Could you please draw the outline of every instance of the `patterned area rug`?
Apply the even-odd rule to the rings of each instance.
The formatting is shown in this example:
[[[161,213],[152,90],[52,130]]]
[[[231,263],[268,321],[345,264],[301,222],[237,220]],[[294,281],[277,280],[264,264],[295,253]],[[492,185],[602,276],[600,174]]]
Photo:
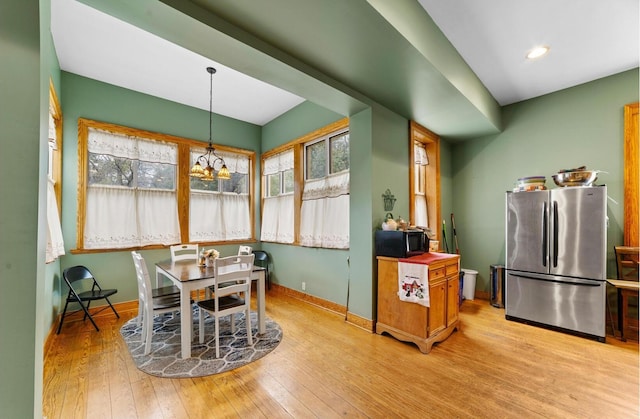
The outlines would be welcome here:
[[[282,331],[279,325],[273,320],[266,318],[266,333],[257,335],[257,313],[251,312],[251,320],[253,335],[253,345],[248,345],[244,323],[244,314],[236,314],[234,318],[236,322],[236,333],[231,335],[230,315],[220,319],[220,328],[222,332],[220,339],[220,358],[215,359],[214,320],[210,317],[205,317],[205,344],[199,344],[198,327],[198,312],[194,307],[192,358],[184,359],[180,358],[180,314],[166,314],[154,318],[151,353],[145,356],[141,336],[142,327],[137,325],[137,318],[133,318],[123,325],[120,331],[137,367],[144,372],[154,376],[172,378],[185,378],[212,375],[240,367],[263,357],[277,347],[282,338]]]

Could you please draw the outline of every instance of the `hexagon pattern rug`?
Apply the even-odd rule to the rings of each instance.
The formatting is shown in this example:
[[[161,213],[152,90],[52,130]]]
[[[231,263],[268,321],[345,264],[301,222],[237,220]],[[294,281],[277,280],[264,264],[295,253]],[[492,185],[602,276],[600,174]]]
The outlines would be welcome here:
[[[282,330],[276,322],[266,317],[266,333],[257,335],[257,313],[251,311],[251,321],[253,336],[253,345],[248,345],[244,320],[244,314],[236,314],[234,318],[236,325],[236,334],[231,334],[230,315],[220,319],[220,358],[215,359],[214,320],[210,317],[205,317],[205,344],[199,344],[198,327],[198,310],[194,307],[193,325],[192,358],[184,359],[180,358],[180,313],[159,315],[154,318],[151,353],[145,356],[141,336],[142,326],[137,324],[137,318],[133,318],[123,325],[120,331],[136,365],[140,370],[153,376],[172,378],[185,378],[211,375],[234,369],[260,359],[277,347],[282,338]]]

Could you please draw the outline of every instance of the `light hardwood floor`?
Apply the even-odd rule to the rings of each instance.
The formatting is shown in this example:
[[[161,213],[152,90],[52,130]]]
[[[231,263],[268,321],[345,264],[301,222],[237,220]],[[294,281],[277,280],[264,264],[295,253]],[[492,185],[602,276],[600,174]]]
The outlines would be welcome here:
[[[504,310],[492,307],[484,300],[465,301],[461,308],[461,329],[443,343],[435,345],[430,354],[421,354],[415,345],[400,342],[389,336],[372,334],[344,322],[343,317],[284,295],[267,294],[267,315],[281,324],[284,334],[282,343],[269,355],[249,365],[218,375],[193,379],[166,379],[149,376],[136,369],[119,333],[120,325],[137,314],[133,311],[121,313],[121,320],[104,316],[99,319],[100,332],[95,332],[90,323],[72,322],[65,325],[61,334],[53,337],[45,359],[43,409],[46,418],[211,418],[240,417],[271,418],[290,417],[451,418],[456,417],[489,418],[639,418],[639,385],[638,344],[609,338],[606,344],[504,320]]]

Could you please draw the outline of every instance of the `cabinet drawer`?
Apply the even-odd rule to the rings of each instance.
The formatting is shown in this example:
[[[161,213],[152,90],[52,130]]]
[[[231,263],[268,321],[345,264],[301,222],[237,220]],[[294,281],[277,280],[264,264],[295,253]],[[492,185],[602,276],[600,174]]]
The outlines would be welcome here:
[[[456,263],[452,264],[449,264],[445,266],[446,274],[446,276],[449,276],[453,274],[458,272],[458,264]]]
[[[446,275],[446,268],[444,267],[439,267],[441,268],[430,269],[429,272],[429,281],[434,281],[445,277]]]

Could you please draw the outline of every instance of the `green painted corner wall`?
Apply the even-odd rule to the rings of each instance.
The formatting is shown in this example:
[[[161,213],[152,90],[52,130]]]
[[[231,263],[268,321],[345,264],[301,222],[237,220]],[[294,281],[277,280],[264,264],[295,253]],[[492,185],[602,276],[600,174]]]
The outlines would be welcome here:
[[[349,312],[368,319],[375,319],[375,295],[376,291],[374,271],[372,221],[373,217],[372,192],[374,183],[373,140],[373,109],[369,108],[350,117],[350,205],[349,228],[350,232],[349,267],[348,277],[349,287],[347,306]]]
[[[340,114],[308,101],[306,101],[293,108],[266,124],[262,128],[262,135],[261,152],[266,152],[280,145],[296,139],[308,133],[323,127],[345,117],[345,115]]]
[[[350,252],[346,250],[322,249],[272,243],[261,243],[261,247],[270,254],[273,263],[272,276],[272,281],[291,289],[302,291],[302,281],[306,284],[305,293],[340,304],[346,304],[349,272],[347,261]],[[343,118],[345,116],[307,101],[299,105],[265,125],[262,130],[262,151],[264,152],[291,141]]]
[[[502,133],[455,144],[453,148],[452,165],[453,207],[455,211],[457,232],[461,250],[462,267],[479,271],[475,289],[489,292],[489,274],[490,264],[505,264],[505,192],[513,188],[515,181],[522,176],[546,175],[548,188],[555,187],[551,175],[559,170],[585,165],[589,168],[606,171],[599,175],[597,184],[607,184],[609,197],[608,208],[609,223],[607,245],[609,275],[615,274],[613,246],[622,243],[623,207],[623,105],[639,101],[639,74],[637,68],[619,74],[505,107],[503,111],[505,129]]]
[[[379,229],[385,214],[383,210],[382,195],[387,188],[392,189],[398,198],[398,210],[408,218],[409,174],[407,166],[409,157],[408,120],[384,108],[376,106],[350,116],[350,216],[348,222],[350,233],[350,249],[346,251],[322,249],[313,249],[270,243],[262,243],[262,248],[270,253],[274,261],[273,280],[286,287],[301,291],[302,282],[306,283],[306,293],[346,306],[350,312],[367,319],[376,319],[376,265],[373,238],[375,229]],[[325,109],[307,102],[266,125],[263,130],[263,149],[266,151],[341,118],[343,115],[328,113]],[[347,220],[335,220],[342,223],[347,227]]]
[[[0,124],[2,131],[0,138],[0,188],[3,198],[0,202],[0,310],[0,379],[0,417],[13,418],[42,417],[43,339],[40,304],[45,299],[43,290],[46,237],[44,233],[46,182],[42,167],[46,161],[47,141],[42,125],[47,120],[48,96],[43,97],[44,86],[48,89],[49,57],[46,53],[47,25],[40,25],[41,17],[49,14],[48,1],[31,0],[3,5],[0,15],[0,54],[3,64],[0,68]],[[23,171],[28,166],[33,170]]]

